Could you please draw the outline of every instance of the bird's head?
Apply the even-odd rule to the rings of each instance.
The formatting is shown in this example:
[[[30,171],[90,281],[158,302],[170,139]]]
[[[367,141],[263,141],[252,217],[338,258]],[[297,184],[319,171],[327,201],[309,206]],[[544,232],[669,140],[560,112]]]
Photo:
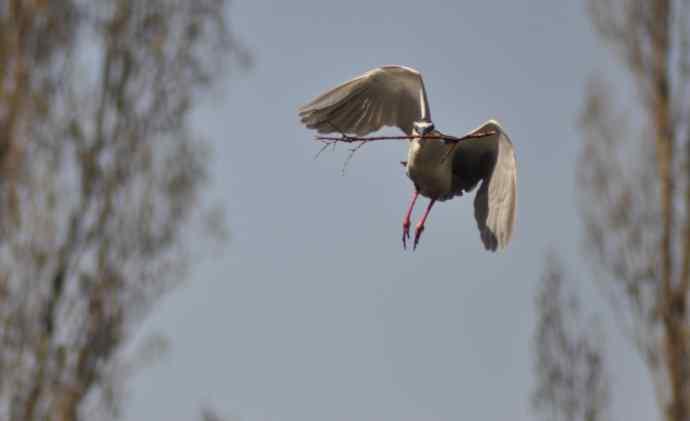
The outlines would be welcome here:
[[[416,133],[422,136],[423,136],[429,133],[434,130],[434,124],[430,121],[418,121],[413,123],[413,128]]]

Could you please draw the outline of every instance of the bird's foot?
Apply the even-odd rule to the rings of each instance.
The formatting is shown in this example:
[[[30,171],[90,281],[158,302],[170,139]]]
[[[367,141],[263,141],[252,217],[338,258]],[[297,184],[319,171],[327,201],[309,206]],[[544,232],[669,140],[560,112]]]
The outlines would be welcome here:
[[[403,227],[402,238],[403,248],[406,249],[407,247],[407,240],[410,239],[410,220],[406,218],[403,222]]]
[[[415,236],[413,246],[413,250],[416,250],[416,248],[420,240],[422,234],[425,228],[424,225],[417,225],[415,232]]]

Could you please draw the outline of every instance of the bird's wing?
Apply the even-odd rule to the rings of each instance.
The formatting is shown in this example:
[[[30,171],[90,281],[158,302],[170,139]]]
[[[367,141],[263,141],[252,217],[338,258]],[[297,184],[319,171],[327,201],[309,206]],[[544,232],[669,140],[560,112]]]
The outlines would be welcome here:
[[[460,142],[456,148],[453,160],[454,183],[457,191],[469,191],[482,179],[482,183],[474,199],[475,216],[482,241],[486,249],[494,251],[498,248],[504,248],[510,240],[516,218],[517,188],[517,168],[515,155],[513,147],[508,137],[496,121],[490,120],[470,133],[496,131],[495,135]]]
[[[361,136],[378,130],[385,126],[398,127],[408,135],[412,133],[413,122],[423,120],[430,121],[430,113],[423,81],[420,73],[413,69],[400,66],[384,66],[370,71],[324,93],[299,109],[301,120],[308,128],[315,129],[321,133],[338,132],[351,133]]]

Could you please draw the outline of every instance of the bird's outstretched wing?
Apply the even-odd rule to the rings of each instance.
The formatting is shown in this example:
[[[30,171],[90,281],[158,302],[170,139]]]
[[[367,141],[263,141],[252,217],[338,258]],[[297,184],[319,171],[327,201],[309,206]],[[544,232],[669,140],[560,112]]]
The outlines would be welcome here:
[[[460,142],[456,148],[453,159],[454,186],[458,193],[471,190],[481,179],[482,183],[474,199],[475,216],[482,241],[486,249],[494,251],[498,248],[504,248],[510,240],[516,218],[517,188],[517,167],[513,145],[497,121],[490,120],[470,133],[496,131],[495,135]]]
[[[341,131],[361,136],[378,130],[385,126],[397,127],[407,134],[411,134],[414,121],[430,120],[430,113],[423,81],[420,73],[413,69],[401,66],[384,66],[372,70],[322,94],[298,110],[301,120],[308,128],[315,129],[321,133],[327,133]]]

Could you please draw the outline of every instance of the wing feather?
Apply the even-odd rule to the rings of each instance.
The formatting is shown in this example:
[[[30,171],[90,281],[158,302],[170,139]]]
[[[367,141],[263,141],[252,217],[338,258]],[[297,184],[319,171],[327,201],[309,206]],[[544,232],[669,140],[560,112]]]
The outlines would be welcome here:
[[[470,191],[481,179],[482,183],[474,199],[475,215],[481,239],[486,249],[493,251],[505,248],[509,242],[511,238],[516,219],[517,189],[517,167],[514,149],[510,140],[501,127],[496,121],[490,120],[471,133],[490,131],[496,131],[495,135],[469,140],[459,144],[454,157],[453,168],[455,179],[456,191]]]
[[[378,130],[385,126],[397,127],[407,134],[411,134],[413,122],[423,120],[430,120],[430,113],[426,93],[421,75],[416,70],[401,66],[384,66],[370,71],[338,86],[318,96],[309,103],[299,109],[299,114],[303,124],[322,133],[339,131],[334,126],[346,133],[353,133],[357,135],[364,135]]]

